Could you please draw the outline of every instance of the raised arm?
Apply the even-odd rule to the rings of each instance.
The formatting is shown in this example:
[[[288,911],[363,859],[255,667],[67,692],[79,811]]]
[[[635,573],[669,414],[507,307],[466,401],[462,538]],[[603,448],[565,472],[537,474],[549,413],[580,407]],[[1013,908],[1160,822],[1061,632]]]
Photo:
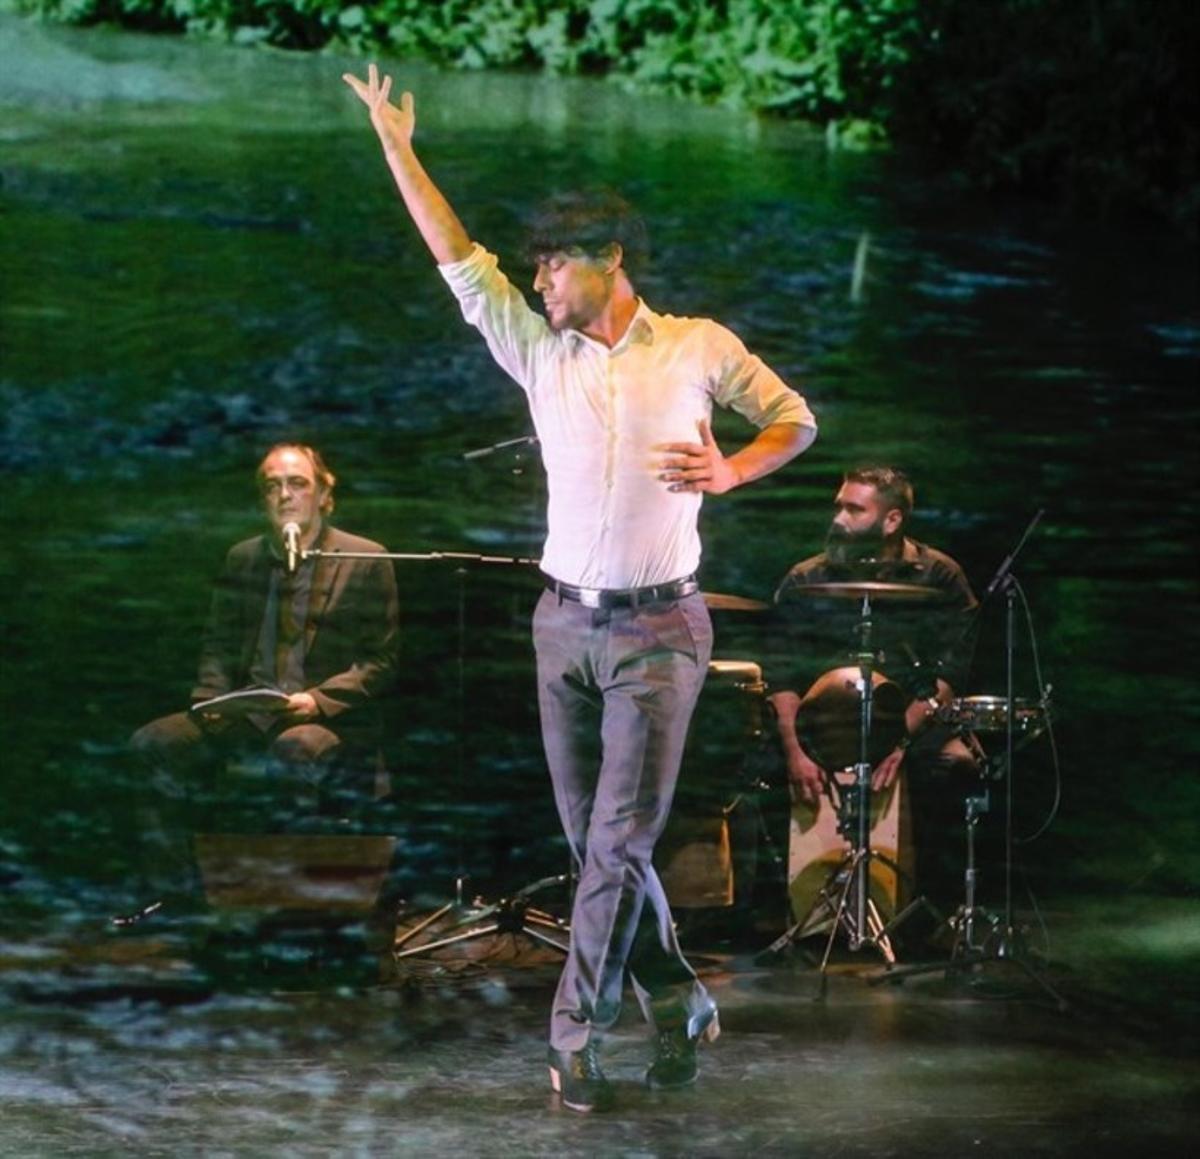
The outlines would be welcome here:
[[[413,149],[412,141],[415,124],[414,102],[411,92],[402,92],[399,107],[389,102],[392,78],[386,75],[381,81],[375,64],[370,64],[366,83],[351,74],[343,74],[343,79],[368,108],[371,122],[383,147],[385,157],[409,214],[436,261],[440,264],[455,262],[468,256],[472,247],[471,239],[449,203],[428,175]]]

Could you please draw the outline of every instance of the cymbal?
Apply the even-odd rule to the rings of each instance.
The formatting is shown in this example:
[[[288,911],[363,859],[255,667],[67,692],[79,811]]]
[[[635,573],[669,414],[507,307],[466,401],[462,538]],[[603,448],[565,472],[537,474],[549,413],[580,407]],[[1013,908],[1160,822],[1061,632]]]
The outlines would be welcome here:
[[[863,598],[920,602],[929,602],[944,599],[944,593],[938,589],[919,585],[877,581],[861,581],[857,582],[837,582],[802,584],[788,587],[786,595],[789,599],[801,597],[827,597],[859,600]]]
[[[714,610],[750,612],[760,612],[768,610],[771,605],[764,601],[729,594],[702,592],[702,597],[707,607]]]

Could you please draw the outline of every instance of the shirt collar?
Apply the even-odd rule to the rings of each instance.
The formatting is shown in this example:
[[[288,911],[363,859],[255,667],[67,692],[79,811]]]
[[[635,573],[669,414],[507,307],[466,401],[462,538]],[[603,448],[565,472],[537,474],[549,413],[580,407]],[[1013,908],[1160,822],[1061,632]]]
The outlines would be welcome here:
[[[608,354],[615,354],[632,345],[652,345],[654,341],[656,314],[639,297],[637,308],[625,332],[615,345],[611,348],[575,329],[568,329],[565,334],[575,351],[586,344]]]

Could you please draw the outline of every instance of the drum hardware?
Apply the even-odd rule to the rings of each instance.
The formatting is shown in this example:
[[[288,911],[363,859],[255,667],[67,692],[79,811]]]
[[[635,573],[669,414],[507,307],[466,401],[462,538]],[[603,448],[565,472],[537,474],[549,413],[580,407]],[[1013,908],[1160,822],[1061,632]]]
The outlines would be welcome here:
[[[825,996],[828,966],[837,932],[845,931],[851,952],[869,946],[877,951],[890,967],[897,960],[889,937],[901,922],[923,905],[932,907],[926,898],[918,898],[885,923],[869,890],[871,860],[879,860],[898,876],[904,876],[900,866],[884,855],[870,849],[870,814],[873,728],[879,656],[873,645],[872,599],[897,596],[891,589],[904,589],[897,598],[926,599],[926,589],[905,585],[860,583],[852,584],[807,585],[795,591],[861,600],[854,657],[857,675],[853,682],[858,702],[858,745],[850,783],[844,786],[827,772],[824,789],[839,812],[839,829],[849,843],[849,850],[828,876],[809,911],[760,953],[760,957],[778,953],[794,942],[829,925],[829,932],[819,969],[818,1000]],[[921,597],[910,594],[920,590]]]
[[[990,811],[990,793],[987,787],[981,787],[964,799],[966,854],[963,880],[964,900],[951,917],[940,922],[941,926],[950,930],[953,935],[950,957],[951,962],[979,958],[996,935],[1001,923],[1001,918],[976,904],[976,894],[978,881],[975,838],[975,832],[979,817]],[[940,966],[917,965],[890,970],[877,978],[868,979],[873,983],[883,980],[893,980],[946,967]],[[978,940],[976,932],[981,925],[986,927],[986,935]]]
[[[950,727],[956,736],[964,741],[976,761],[981,778],[998,781],[1004,779],[1006,768],[1006,753],[989,755],[979,743],[977,735],[1004,734],[1007,728],[1008,704],[1004,696],[974,695],[957,698],[935,710],[932,717],[933,722]],[[1047,685],[1041,697],[1037,699],[1019,697],[1014,700],[1014,731],[1020,739],[1014,741],[1014,753],[1018,753],[1042,736],[1053,720],[1051,697],[1052,685]]]
[[[964,902],[949,921],[954,933],[954,941],[951,952],[952,958],[983,951],[987,940],[977,942],[975,936],[976,923],[982,920],[987,924],[989,937],[996,932],[1000,919],[988,911],[976,906],[977,867],[976,863],[975,830],[979,817],[990,810],[990,794],[986,786],[977,793],[966,797],[964,803],[965,814],[966,854],[964,873]]]
[[[974,829],[979,815],[989,809],[988,791],[966,800],[968,858],[964,881],[966,898],[955,919],[955,938],[950,959],[947,963],[923,964],[895,968],[891,965],[869,981],[874,984],[942,970],[948,978],[956,971],[974,970],[987,962],[1012,962],[1053,1001],[1059,1010],[1066,1010],[1067,1003],[1031,963],[1022,934],[1014,922],[1012,883],[1013,855],[1013,759],[1017,750],[1016,739],[1019,707],[1022,703],[1014,694],[1015,652],[1015,606],[1018,595],[1025,599],[1012,565],[1045,511],[1039,508],[1027,526],[1013,551],[1003,560],[985,592],[978,612],[997,590],[1005,593],[1005,686],[1002,720],[1005,743],[1002,770],[1005,775],[1004,914],[998,919],[975,906],[976,879]],[[1049,721],[1049,685],[1038,704],[1041,709],[1040,722]],[[982,942],[975,941],[975,924],[982,918],[991,926]],[[993,707],[1001,698],[975,698],[990,701]]]
[[[952,727],[971,749],[978,762],[982,777],[991,780],[1003,780],[1007,766],[1005,753],[988,756],[975,738],[976,734],[1005,734],[1009,715],[1006,697],[981,695],[958,698],[936,710],[933,717],[936,722]],[[1052,685],[1047,685],[1041,697],[1037,699],[1018,697],[1013,701],[1014,731],[1020,738],[1014,742],[1014,754],[1021,751],[1040,737],[1052,723]]]
[[[942,722],[961,727],[977,733],[1003,733],[1008,724],[1008,702],[1006,697],[976,695],[958,698],[937,711],[936,718]],[[1040,699],[1015,698],[1013,703],[1014,729],[1022,738],[1035,739],[1043,733],[1051,717],[1051,699],[1052,686],[1048,686]]]
[[[532,895],[546,888],[569,884],[569,875],[561,874],[543,878],[490,905],[478,897],[470,907],[464,905],[462,899],[463,878],[456,879],[456,900],[444,905],[395,937],[391,953],[395,961],[440,950],[450,946],[500,933],[521,934],[565,954],[568,950],[569,926],[566,921],[529,904]],[[451,933],[411,946],[407,944],[452,913],[455,917]],[[553,938],[547,931],[561,935]]]

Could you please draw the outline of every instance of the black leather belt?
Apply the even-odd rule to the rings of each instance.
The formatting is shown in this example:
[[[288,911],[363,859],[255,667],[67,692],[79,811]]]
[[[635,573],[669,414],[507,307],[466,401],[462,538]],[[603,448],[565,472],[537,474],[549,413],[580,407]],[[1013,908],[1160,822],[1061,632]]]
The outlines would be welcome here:
[[[563,600],[568,600],[589,608],[602,609],[629,607],[635,608],[643,604],[679,600],[700,590],[697,578],[693,575],[658,585],[629,589],[599,589],[574,586],[546,576],[546,588]]]

